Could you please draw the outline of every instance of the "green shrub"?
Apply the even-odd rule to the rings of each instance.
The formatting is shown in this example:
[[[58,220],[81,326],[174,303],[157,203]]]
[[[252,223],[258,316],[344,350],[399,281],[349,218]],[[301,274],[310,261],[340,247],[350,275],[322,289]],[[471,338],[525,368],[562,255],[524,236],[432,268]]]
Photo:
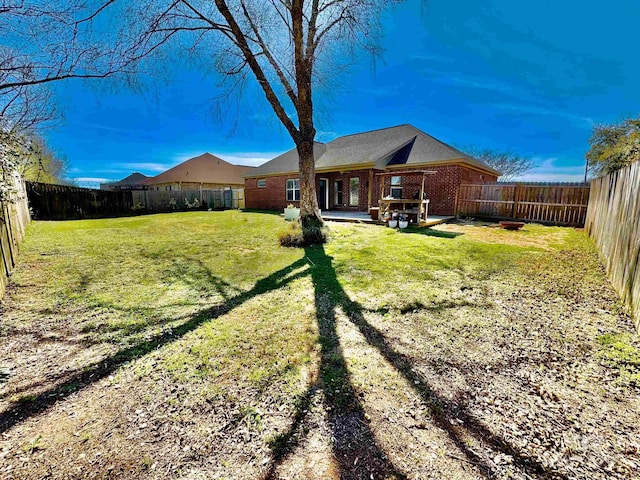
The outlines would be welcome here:
[[[310,226],[303,230],[299,222],[289,222],[289,226],[278,233],[278,238],[281,245],[287,247],[301,247],[318,244],[326,243],[328,236],[326,228],[318,226]]]

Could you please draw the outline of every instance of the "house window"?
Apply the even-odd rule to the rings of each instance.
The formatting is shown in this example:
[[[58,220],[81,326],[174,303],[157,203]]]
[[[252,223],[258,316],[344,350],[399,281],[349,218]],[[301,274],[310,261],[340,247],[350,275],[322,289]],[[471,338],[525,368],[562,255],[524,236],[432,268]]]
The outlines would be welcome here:
[[[342,206],[343,204],[343,193],[342,189],[343,185],[342,179],[334,182],[334,204],[337,206]]]
[[[355,177],[350,179],[349,184],[349,206],[359,206],[359,178]]]
[[[257,182],[257,187],[260,188],[265,188],[266,186],[266,179],[258,179]]]
[[[299,179],[288,179],[286,185],[286,201],[299,201],[300,199]]]
[[[402,198],[403,191],[402,187],[403,179],[401,176],[392,176],[391,179],[391,195],[393,198],[400,199]]]

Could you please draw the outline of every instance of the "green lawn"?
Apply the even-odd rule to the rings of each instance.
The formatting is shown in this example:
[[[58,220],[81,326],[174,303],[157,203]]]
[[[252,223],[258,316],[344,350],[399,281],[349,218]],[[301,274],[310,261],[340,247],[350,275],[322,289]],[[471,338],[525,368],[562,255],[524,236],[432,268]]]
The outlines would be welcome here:
[[[567,478],[631,478],[638,473],[640,460],[633,446],[638,434],[640,351],[629,319],[616,300],[589,239],[579,230],[529,225],[514,233],[477,222],[402,232],[372,225],[330,224],[330,243],[306,249],[283,248],[276,239],[285,222],[277,215],[229,211],[167,214],[117,219],[32,223],[8,292],[0,307],[0,365],[9,367],[10,375],[0,391],[0,476],[11,478],[68,477],[90,471],[100,478],[410,478],[542,477]]]

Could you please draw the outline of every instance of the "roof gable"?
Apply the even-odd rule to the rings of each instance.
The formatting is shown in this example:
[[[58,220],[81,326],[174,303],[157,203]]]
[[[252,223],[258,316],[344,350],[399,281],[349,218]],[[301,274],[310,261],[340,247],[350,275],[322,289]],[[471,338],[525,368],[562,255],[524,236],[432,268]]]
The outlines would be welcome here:
[[[410,154],[413,148],[415,141],[417,137],[414,137],[411,141],[404,146],[397,150],[392,156],[389,161],[386,162],[386,166],[406,164]]]
[[[110,185],[117,186],[133,185],[137,185],[142,184],[143,181],[149,178],[149,177],[139,172],[135,172],[130,175],[120,180],[115,182],[111,182]]]
[[[165,171],[154,177],[148,179],[144,181],[144,185],[153,185],[158,184],[183,182],[223,184],[241,184],[244,182],[243,177],[256,167],[233,165],[209,153],[206,153],[190,159]]]
[[[316,170],[331,170],[343,167],[351,169],[355,167],[385,169],[389,166],[404,165],[423,165],[458,161],[487,171],[499,175],[499,173],[478,160],[408,124],[339,137],[325,144],[320,144],[323,148],[314,149],[316,165]],[[296,150],[292,149],[250,172],[247,176],[271,175],[281,173],[298,172],[298,158]]]

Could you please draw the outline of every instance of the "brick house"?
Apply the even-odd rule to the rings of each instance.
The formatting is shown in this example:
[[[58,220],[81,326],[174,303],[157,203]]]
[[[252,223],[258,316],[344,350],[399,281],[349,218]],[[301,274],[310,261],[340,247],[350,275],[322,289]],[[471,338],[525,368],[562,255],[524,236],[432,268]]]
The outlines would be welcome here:
[[[243,176],[251,172],[255,167],[231,164],[209,153],[205,153],[199,156],[192,158],[154,177],[147,178],[140,183],[150,190],[167,190],[174,191],[197,190],[226,189],[241,189],[245,186]]]
[[[381,197],[381,182],[386,178],[385,192],[399,198],[416,198],[420,188],[406,172],[416,171],[416,178],[422,175],[417,172],[428,170],[436,173],[429,176],[424,186],[425,196],[430,200],[429,213],[437,215],[450,215],[454,213],[456,196],[459,185],[464,182],[484,183],[496,181],[500,173],[485,164],[408,124],[340,137],[328,143],[316,143],[314,147],[316,166],[316,189],[321,210],[338,210],[367,211],[371,207],[378,206],[378,201]],[[245,196],[246,208],[281,210],[289,204],[299,205],[298,158],[296,150],[292,149],[256,168],[245,176]],[[378,175],[378,173],[403,172],[401,177]]]

